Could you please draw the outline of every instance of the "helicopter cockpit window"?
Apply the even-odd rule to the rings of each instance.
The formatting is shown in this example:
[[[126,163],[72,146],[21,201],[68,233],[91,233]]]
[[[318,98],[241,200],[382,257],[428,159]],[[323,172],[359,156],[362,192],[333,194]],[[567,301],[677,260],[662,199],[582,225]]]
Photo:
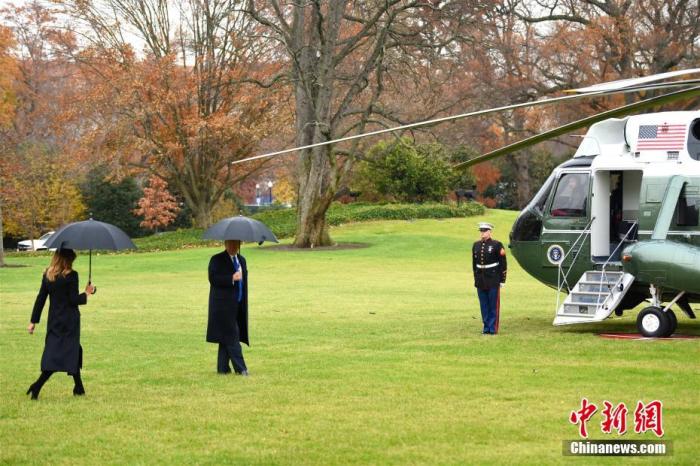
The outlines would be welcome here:
[[[589,176],[587,173],[568,173],[562,175],[557,186],[554,198],[551,206],[550,215],[556,217],[585,217],[586,213],[588,192]]]
[[[687,147],[690,157],[696,160],[700,160],[700,119],[695,119],[691,124],[690,129],[690,133],[688,137],[688,142]]]
[[[540,238],[542,227],[542,219],[546,203],[555,181],[555,177],[553,173],[545,182],[533,199],[521,213],[515,223],[511,232],[511,241],[536,241]]]
[[[684,189],[679,198],[677,206],[676,219],[676,226],[699,226],[700,208],[700,195],[692,195],[686,194],[685,189]]]
[[[537,213],[541,215],[544,213],[545,205],[548,199],[550,193],[554,184],[555,177],[554,174],[551,174],[537,193],[531,202],[530,206],[535,209]]]

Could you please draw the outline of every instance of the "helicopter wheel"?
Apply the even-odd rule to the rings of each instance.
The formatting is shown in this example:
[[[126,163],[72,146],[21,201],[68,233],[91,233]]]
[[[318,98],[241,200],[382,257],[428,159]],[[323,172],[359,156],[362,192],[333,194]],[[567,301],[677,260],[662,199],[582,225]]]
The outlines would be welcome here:
[[[651,306],[643,309],[637,316],[637,327],[639,332],[645,337],[657,338],[666,337],[671,334],[671,319],[660,307]]]
[[[666,335],[663,336],[668,337],[670,337],[675,331],[677,327],[677,322],[678,324],[677,318],[674,312],[670,309],[665,312],[669,322],[669,324]]]

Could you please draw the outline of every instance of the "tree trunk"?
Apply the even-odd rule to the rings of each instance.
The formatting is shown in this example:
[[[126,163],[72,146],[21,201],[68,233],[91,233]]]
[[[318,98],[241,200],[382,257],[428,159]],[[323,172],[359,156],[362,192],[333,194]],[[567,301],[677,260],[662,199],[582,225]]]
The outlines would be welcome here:
[[[301,146],[327,141],[333,139],[334,129],[331,123],[331,106],[334,93],[334,67],[330,47],[335,43],[346,2],[330,3],[328,14],[324,17],[318,9],[314,9],[310,22],[312,26],[309,32],[309,36],[305,38],[305,14],[302,7],[295,10],[294,27],[294,49],[300,52],[297,64],[293,71],[295,86],[295,108],[297,144]],[[308,248],[333,245],[326,222],[326,213],[336,192],[338,172],[335,157],[330,145],[303,151],[300,156],[299,169],[299,191],[297,203],[297,229],[293,246],[301,248]],[[324,28],[325,42],[321,40],[319,28]]]
[[[214,206],[218,203],[220,196],[215,199],[212,196],[208,186],[192,185],[188,184],[187,180],[175,175],[171,180],[172,184],[177,187],[185,202],[192,212],[195,226],[201,228],[207,228],[213,224],[213,212]]]
[[[529,201],[531,196],[529,166],[531,155],[531,151],[527,150],[522,150],[514,154],[510,157],[510,161],[515,170],[515,179],[517,187],[516,193],[517,197],[517,208],[521,209],[525,207]],[[513,116],[513,125],[511,130],[506,132],[507,143],[511,143],[513,139],[520,138],[525,134],[525,114],[521,112],[516,111]],[[515,134],[515,138],[513,136],[513,131]]]
[[[0,199],[0,267],[5,267],[4,256],[3,232],[3,223],[2,206],[2,202]]]
[[[510,157],[511,163],[515,170],[514,178],[517,186],[516,195],[517,208],[521,209],[525,207],[531,198],[531,191],[529,170],[528,168],[530,155],[529,151],[525,150]]]
[[[334,244],[329,234],[326,222],[326,212],[330,205],[336,190],[333,181],[335,177],[330,163],[331,151],[327,146],[314,149],[310,154],[304,154],[301,162],[303,171],[301,176],[297,206],[297,232],[293,245],[300,248],[312,248],[316,246],[328,246]]]
[[[212,225],[213,221],[212,212],[213,205],[206,205],[189,205],[192,210],[195,222],[196,227],[203,228],[207,228]]]
[[[298,232],[293,243],[294,247],[303,248],[313,248],[317,246],[328,246],[334,244],[330,237],[326,223],[325,215],[328,203],[318,198],[314,199],[309,197],[297,205],[297,230]]]

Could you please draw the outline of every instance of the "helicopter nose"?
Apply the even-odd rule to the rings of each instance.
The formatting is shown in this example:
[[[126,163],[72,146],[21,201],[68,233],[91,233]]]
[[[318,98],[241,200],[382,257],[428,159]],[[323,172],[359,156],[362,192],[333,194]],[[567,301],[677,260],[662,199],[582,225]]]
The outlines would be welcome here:
[[[540,237],[542,228],[542,218],[530,209],[526,209],[519,215],[512,228],[510,236],[511,242],[516,241],[538,241]]]

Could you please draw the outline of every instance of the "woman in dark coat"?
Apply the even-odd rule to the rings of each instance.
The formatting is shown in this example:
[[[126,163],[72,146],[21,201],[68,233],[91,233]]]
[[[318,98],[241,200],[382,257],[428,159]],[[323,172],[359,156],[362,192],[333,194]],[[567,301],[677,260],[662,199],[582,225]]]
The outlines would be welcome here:
[[[208,269],[208,276],[210,284],[208,323],[206,341],[219,344],[217,370],[220,374],[227,374],[231,372],[230,361],[236,374],[247,376],[248,372],[242,353],[241,342],[249,345],[248,334],[248,272],[245,258],[240,253],[240,240],[225,240],[225,250],[211,257]]]
[[[66,372],[74,378],[75,385],[73,395],[84,395],[85,392],[80,375],[82,364],[82,348],[80,344],[80,313],[77,306],[87,304],[87,294],[94,294],[94,288],[90,283],[86,287],[84,293],[79,293],[79,284],[78,273],[71,268],[76,255],[72,249],[59,249],[55,253],[49,266],[43,274],[41,286],[34,305],[28,331],[32,335],[39,320],[48,296],[50,300],[49,311],[44,351],[41,362],[41,376],[26,390],[32,399],[37,399],[42,387],[54,372]]]

